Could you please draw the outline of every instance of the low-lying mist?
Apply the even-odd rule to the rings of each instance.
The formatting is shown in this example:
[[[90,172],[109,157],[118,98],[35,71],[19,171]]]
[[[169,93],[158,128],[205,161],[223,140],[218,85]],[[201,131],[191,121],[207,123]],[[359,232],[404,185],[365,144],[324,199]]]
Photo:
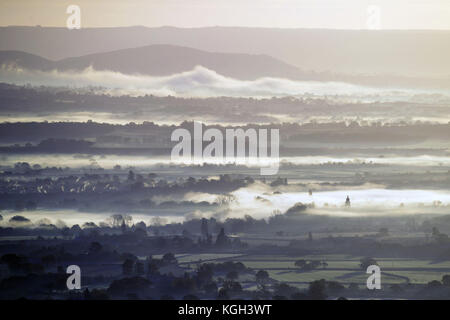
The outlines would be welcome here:
[[[2,166],[13,166],[18,162],[28,162],[32,164],[38,164],[45,163],[46,166],[53,167],[64,167],[91,169],[110,169],[117,165],[127,168],[128,167],[151,170],[161,166],[170,165],[179,165],[184,167],[204,165],[234,165],[232,161],[227,162],[221,159],[209,158],[204,158],[196,162],[183,159],[171,160],[170,156],[108,155],[93,155],[54,154],[50,155],[42,154],[4,154],[0,156]],[[245,158],[241,166],[251,169],[254,169],[271,164],[279,160],[281,169],[285,166],[326,165],[347,165],[355,164],[408,166],[429,167],[446,167],[450,165],[450,158],[446,156],[425,155],[409,156],[388,156],[378,157],[368,156],[342,157],[334,155],[326,155],[322,156],[283,156],[278,159],[272,158]]]
[[[215,218],[222,222],[228,218],[243,218],[248,215],[256,219],[267,219],[275,215],[284,213],[301,202],[308,208],[299,214],[328,216],[336,218],[345,217],[376,218],[410,216],[432,216],[448,214],[448,210],[450,206],[450,192],[446,190],[402,190],[386,189],[381,186],[363,185],[345,189],[331,188],[314,189],[311,194],[303,188],[295,185],[272,187],[260,182],[256,182],[250,186],[236,190],[227,195],[221,195],[197,192],[189,192],[180,197],[162,196],[157,196],[151,199],[156,203],[167,201],[189,201],[193,203],[207,202],[212,203],[222,203],[217,209],[197,210],[166,210],[162,216],[160,210],[151,209],[131,214],[135,222],[143,221],[148,225],[164,223],[175,223],[202,218]],[[3,219],[0,223],[1,226],[24,227],[34,227],[44,224],[66,225],[71,226],[75,224],[82,225],[86,222],[93,222],[100,225],[109,219],[113,212],[87,212],[64,209],[60,210],[49,210],[40,209],[25,212],[7,211],[2,212]],[[9,220],[16,215],[24,216],[31,221],[18,223]],[[350,207],[345,205],[347,195],[351,201]]]
[[[0,81],[18,85],[61,87],[67,87],[75,89],[89,88],[97,92],[116,96],[127,95],[134,96],[155,95],[160,96],[193,97],[252,97],[256,98],[290,96],[308,95],[320,97],[324,96],[349,97],[365,102],[378,101],[407,101],[420,94],[436,94],[449,95],[448,90],[421,90],[396,88],[384,89],[339,82],[298,81],[276,78],[262,78],[252,81],[245,81],[223,76],[211,70],[198,66],[192,70],[168,76],[157,77],[134,74],[126,74],[110,71],[98,71],[90,67],[80,72],[71,71],[63,72],[55,70],[47,72],[23,69],[16,66],[4,65],[0,69]]]

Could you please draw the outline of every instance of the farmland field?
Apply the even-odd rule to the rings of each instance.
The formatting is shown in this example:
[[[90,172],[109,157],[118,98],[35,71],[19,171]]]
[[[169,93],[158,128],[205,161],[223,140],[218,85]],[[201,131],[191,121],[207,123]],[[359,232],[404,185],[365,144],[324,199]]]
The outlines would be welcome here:
[[[235,258],[234,261],[240,261],[246,266],[256,270],[266,270],[274,280],[287,282],[293,285],[298,285],[303,286],[312,281],[322,279],[338,281],[345,284],[355,283],[364,287],[368,276],[359,266],[361,257],[352,257],[344,255],[312,255],[300,257],[294,257],[279,255],[257,256],[247,255],[240,258]],[[443,275],[450,274],[450,261],[444,261],[436,262],[427,260],[384,258],[375,258],[382,271],[382,283],[388,284],[401,283],[425,284],[433,280],[441,280]],[[329,265],[325,268],[321,267],[311,271],[302,271],[294,265],[297,259],[310,260],[319,260],[324,261]]]

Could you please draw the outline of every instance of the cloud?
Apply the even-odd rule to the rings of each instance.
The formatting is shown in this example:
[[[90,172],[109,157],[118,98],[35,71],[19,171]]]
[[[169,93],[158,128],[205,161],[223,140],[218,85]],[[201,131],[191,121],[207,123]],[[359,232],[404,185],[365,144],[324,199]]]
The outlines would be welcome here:
[[[312,95],[317,96],[345,96],[360,97],[366,99],[371,96],[376,100],[389,100],[408,99],[417,94],[430,94],[434,93],[449,94],[445,91],[398,90],[375,88],[340,82],[295,81],[284,79],[266,77],[250,81],[239,80],[223,76],[199,65],[192,70],[168,76],[150,76],[134,74],[124,74],[119,72],[94,70],[91,66],[80,72],[70,71],[40,71],[24,69],[16,66],[4,65],[0,69],[0,81],[20,85],[59,87],[67,87],[75,89],[88,89],[95,92],[118,96],[123,95],[139,96],[151,94],[161,96],[171,95],[178,97],[218,97],[222,96],[237,97],[252,97],[259,98],[270,97]]]

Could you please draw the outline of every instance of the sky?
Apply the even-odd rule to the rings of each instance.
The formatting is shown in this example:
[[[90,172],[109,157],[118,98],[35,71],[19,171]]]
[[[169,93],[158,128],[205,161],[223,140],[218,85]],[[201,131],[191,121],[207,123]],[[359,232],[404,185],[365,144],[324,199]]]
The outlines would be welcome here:
[[[0,0],[0,25],[52,26],[65,27],[68,16],[66,10],[69,5],[78,5],[81,10],[81,28],[95,27],[142,26],[154,27],[165,26],[187,27],[230,26],[290,28],[366,29],[376,15],[376,24],[378,29],[450,29],[450,0],[126,0]],[[379,14],[372,9],[379,8]]]

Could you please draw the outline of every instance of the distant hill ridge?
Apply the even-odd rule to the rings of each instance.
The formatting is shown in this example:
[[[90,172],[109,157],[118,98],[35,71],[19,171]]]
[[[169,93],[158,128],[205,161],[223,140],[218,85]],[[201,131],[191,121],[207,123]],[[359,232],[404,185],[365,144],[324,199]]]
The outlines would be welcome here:
[[[228,27],[183,28],[167,27],[152,28],[142,27],[96,28],[83,28],[79,30],[69,30],[65,28],[39,27],[0,27],[0,50],[12,50],[28,52],[48,59],[57,60],[125,49],[142,47],[155,44],[166,44],[192,48],[209,52],[256,54],[264,54],[306,71],[356,75],[379,75],[386,74],[405,77],[425,77],[429,78],[450,76],[450,31],[422,30],[379,30],[375,31],[359,30],[291,29]]]
[[[192,70],[197,66],[201,66],[217,72],[222,75],[244,80],[252,80],[262,77],[274,77],[296,79],[302,79],[302,72],[297,68],[266,55],[257,55],[208,52],[191,48],[169,45],[151,45],[145,47],[126,49],[71,58],[56,61],[52,61],[33,54],[17,51],[0,51],[0,64],[12,64],[34,70],[48,71],[54,69],[62,71],[69,70],[82,70],[91,66],[96,70],[109,70],[129,74],[140,74],[156,76],[166,76]]]

